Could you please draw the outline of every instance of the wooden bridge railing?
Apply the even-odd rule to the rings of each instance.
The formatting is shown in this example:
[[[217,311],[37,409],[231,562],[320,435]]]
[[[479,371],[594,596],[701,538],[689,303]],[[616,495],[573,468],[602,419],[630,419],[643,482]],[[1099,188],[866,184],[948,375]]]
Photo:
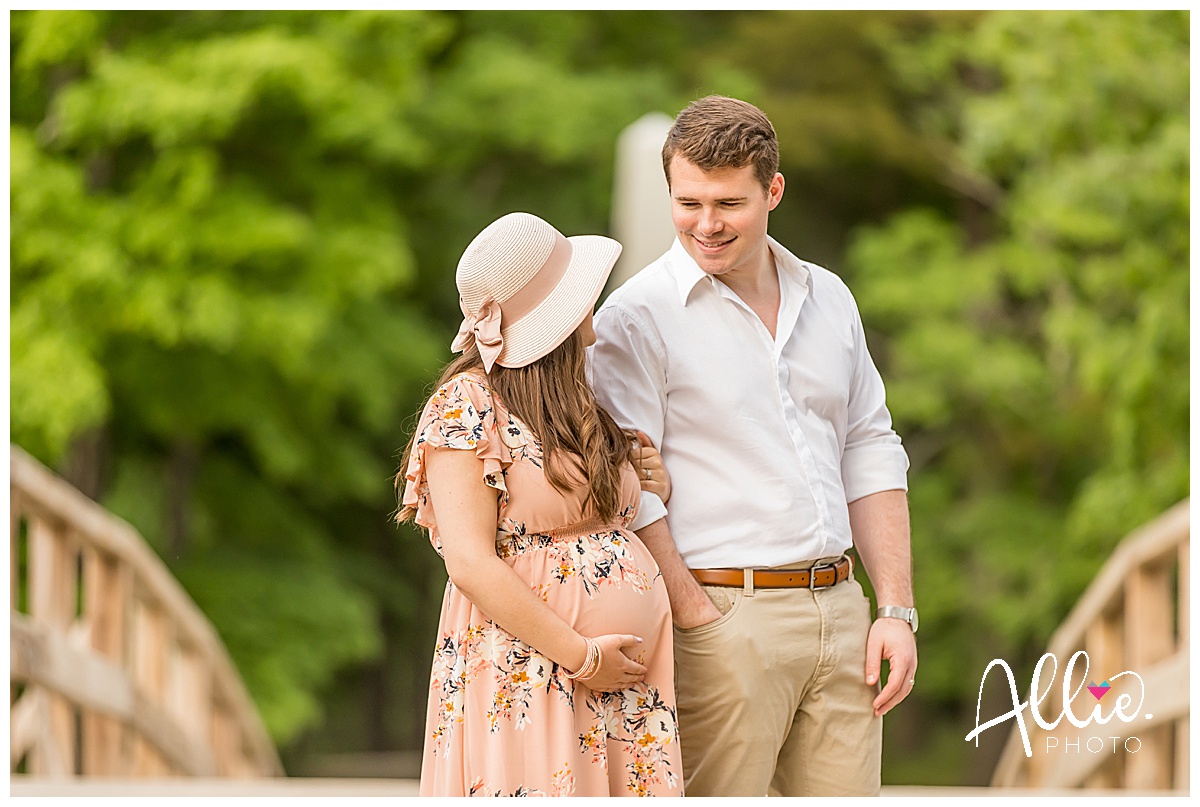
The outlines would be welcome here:
[[[1144,702],[1136,680],[1128,675],[1111,684],[1111,692],[1102,695],[1103,715],[1108,715],[1120,694],[1126,691],[1132,699],[1126,714],[1139,702],[1143,704],[1134,723],[1116,717],[1104,725],[1093,724],[1081,730],[1064,718],[1052,732],[1043,731],[1026,715],[1032,755],[1027,758],[1018,729],[1014,726],[995,771],[992,786],[1034,788],[1168,789],[1187,792],[1189,785],[1189,500],[1185,500],[1124,539],[1048,643],[1058,662],[1058,675],[1039,711],[1051,724],[1063,710],[1062,681],[1069,658],[1079,650],[1087,651],[1090,667],[1086,675],[1098,685],[1121,671],[1133,670],[1145,681]],[[1072,702],[1072,712],[1083,722],[1098,702],[1083,689]],[[1084,676],[1082,658],[1074,671],[1069,692],[1074,692]],[[1048,661],[1045,677],[1052,672]]]
[[[213,628],[154,552],[131,526],[110,514],[14,445],[11,450],[10,505],[11,662],[10,771],[43,777],[160,777],[164,776],[255,777],[283,775],[278,755],[238,674]]]

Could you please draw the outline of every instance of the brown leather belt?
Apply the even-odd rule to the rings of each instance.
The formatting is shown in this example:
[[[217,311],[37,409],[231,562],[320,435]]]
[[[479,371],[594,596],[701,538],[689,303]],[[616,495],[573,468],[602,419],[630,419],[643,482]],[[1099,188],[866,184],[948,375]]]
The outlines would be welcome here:
[[[849,556],[844,556],[833,564],[812,567],[812,569],[784,570],[752,570],[753,588],[800,588],[823,589],[844,581],[852,575],[853,561]],[[700,584],[742,588],[745,584],[745,574],[743,569],[692,569],[691,573]]]

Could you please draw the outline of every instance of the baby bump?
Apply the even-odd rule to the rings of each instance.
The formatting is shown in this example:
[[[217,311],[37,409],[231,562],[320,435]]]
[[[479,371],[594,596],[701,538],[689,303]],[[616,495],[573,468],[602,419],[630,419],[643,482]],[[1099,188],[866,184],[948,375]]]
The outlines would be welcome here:
[[[670,633],[670,612],[665,586],[653,558],[636,536],[624,529],[557,540],[509,559],[514,569],[553,610],[577,631],[588,637],[611,633],[626,633],[640,636],[648,644],[662,632]]]

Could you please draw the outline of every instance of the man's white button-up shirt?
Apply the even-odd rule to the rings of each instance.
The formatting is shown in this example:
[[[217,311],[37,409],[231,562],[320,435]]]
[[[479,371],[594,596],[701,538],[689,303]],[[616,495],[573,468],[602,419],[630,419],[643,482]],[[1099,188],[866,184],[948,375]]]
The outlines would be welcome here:
[[[645,431],[660,450],[674,485],[667,509],[655,495],[643,493],[635,530],[664,516],[683,559],[690,568],[761,568],[838,555],[852,544],[847,503],[882,490],[907,489],[908,458],[891,424],[882,380],[869,355],[857,307],[848,288],[834,273],[798,259],[772,239],[768,239],[779,279],[781,299],[774,339],[756,314],[729,288],[702,271],[677,240],[669,251],[613,292],[595,316],[596,343],[592,349],[590,367],[597,397],[621,426]]]

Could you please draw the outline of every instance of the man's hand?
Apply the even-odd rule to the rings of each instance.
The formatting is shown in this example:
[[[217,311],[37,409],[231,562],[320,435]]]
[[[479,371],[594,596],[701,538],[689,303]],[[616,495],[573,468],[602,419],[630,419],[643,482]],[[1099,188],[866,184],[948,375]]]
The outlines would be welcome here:
[[[685,630],[702,626],[714,622],[724,616],[721,612],[701,589],[703,600],[697,599],[692,600],[686,610],[681,610],[673,614],[675,626]]]
[[[873,685],[879,680],[881,659],[886,658],[889,662],[888,682],[872,703],[877,717],[885,714],[902,701],[913,689],[917,664],[917,654],[915,636],[907,622],[900,619],[885,617],[875,620],[870,629],[867,641],[865,676],[867,685]]]
[[[641,489],[658,495],[664,504],[668,502],[672,489],[670,475],[666,470],[661,455],[656,449],[648,436],[643,432],[639,430],[637,436],[639,447],[634,449],[632,462],[638,474]]]
[[[681,629],[693,628],[718,620],[722,615],[693,576],[679,554],[664,517],[635,532],[651,553],[659,567],[667,590],[674,624]]]
[[[877,602],[905,607],[913,606],[911,550],[907,497],[905,490],[887,490],[868,495],[849,503],[849,512],[854,543],[875,591]],[[909,624],[902,619],[880,618],[873,623],[867,638],[865,673],[867,685],[873,685],[879,680],[881,659],[888,658],[890,670],[887,684],[874,700],[875,716],[882,716],[905,698],[914,686],[917,661],[915,637]]]

